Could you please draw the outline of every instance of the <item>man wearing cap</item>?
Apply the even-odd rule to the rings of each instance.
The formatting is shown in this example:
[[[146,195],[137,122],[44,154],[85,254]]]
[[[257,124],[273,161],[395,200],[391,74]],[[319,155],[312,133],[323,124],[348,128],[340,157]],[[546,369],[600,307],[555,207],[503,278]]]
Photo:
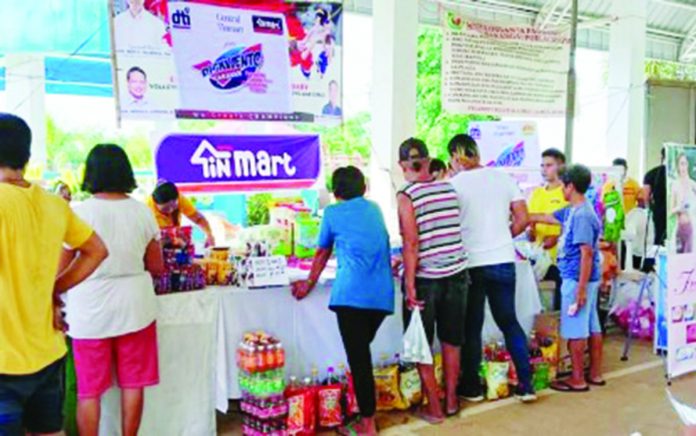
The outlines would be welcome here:
[[[504,173],[493,168],[485,168],[480,165],[480,154],[476,142],[469,135],[459,134],[447,144],[453,167],[459,173],[450,180],[458,195],[462,216],[461,228],[464,246],[468,253],[468,269],[472,282],[468,293],[465,326],[465,340],[461,354],[462,371],[459,392],[467,401],[478,402],[483,400],[479,372],[482,355],[482,333],[485,303],[488,299],[493,316],[504,337],[519,377],[519,385],[516,392],[517,398],[524,402],[535,401],[527,338],[517,319],[515,308],[516,271],[515,266],[516,256],[512,239],[524,232],[528,224],[528,214],[525,200],[514,180]]]
[[[405,328],[408,324],[413,310],[420,310],[427,338],[432,347],[437,324],[437,335],[442,345],[446,392],[446,402],[445,413],[441,408],[433,366],[419,363],[418,367],[428,404],[420,414],[421,418],[433,424],[441,422],[445,415],[452,416],[459,412],[459,403],[456,392],[460,368],[460,352],[464,337],[464,321],[469,278],[466,269],[466,254],[462,243],[460,207],[456,192],[450,183],[436,180],[430,173],[430,161],[426,144],[419,139],[411,138],[402,143],[399,150],[399,160],[407,183],[397,194],[400,227],[403,239],[404,283],[403,290],[405,294],[404,317]]]

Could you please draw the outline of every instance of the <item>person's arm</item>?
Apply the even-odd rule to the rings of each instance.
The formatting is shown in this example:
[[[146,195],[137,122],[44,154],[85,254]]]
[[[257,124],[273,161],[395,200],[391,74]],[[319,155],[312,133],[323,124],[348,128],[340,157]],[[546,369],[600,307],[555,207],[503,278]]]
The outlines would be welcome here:
[[[108,252],[101,238],[94,232],[91,237],[83,244],[79,247],[75,249],[76,255],[70,264],[59,274],[54,286],[54,294],[61,294],[78,285],[90,276],[108,256]]]
[[[592,271],[593,265],[594,251],[591,245],[587,244],[583,244],[580,248],[581,252],[580,272],[579,276],[576,303],[579,309],[585,305],[587,301],[587,287]]]
[[[145,269],[153,275],[161,275],[166,271],[164,263],[162,249],[161,245],[159,241],[154,238],[147,246],[144,258]]]
[[[529,214],[528,217],[530,225],[540,224],[555,225],[560,226],[561,224],[559,220],[553,215],[549,214]]]
[[[524,200],[512,201],[510,208],[511,208],[512,221],[510,226],[510,230],[513,238],[516,237],[525,231],[529,224],[529,220],[526,203]]]
[[[406,195],[400,194],[397,197],[399,221],[400,225],[403,242],[402,252],[404,269],[404,281],[406,293],[406,300],[408,307],[412,310],[416,307],[422,306],[422,302],[418,301],[416,289],[416,274],[419,260],[418,256],[419,252],[419,237],[416,219],[412,201]]]
[[[208,221],[203,214],[197,211],[191,216],[189,216],[189,219],[200,228],[206,235],[206,246],[209,247],[215,246],[215,239],[210,225]]]
[[[672,189],[671,202],[669,214],[670,216],[682,212],[682,204],[680,192],[677,188],[677,185],[675,184]]]
[[[292,293],[294,297],[300,300],[306,297],[314,288],[318,282],[325,268],[328,261],[332,255],[332,248],[318,248],[313,261],[309,276],[307,280],[294,283]]]

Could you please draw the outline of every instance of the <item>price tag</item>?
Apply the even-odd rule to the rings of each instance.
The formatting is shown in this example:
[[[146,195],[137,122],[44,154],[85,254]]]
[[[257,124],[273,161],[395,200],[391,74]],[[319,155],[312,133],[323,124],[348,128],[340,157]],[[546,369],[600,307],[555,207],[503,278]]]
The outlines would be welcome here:
[[[290,282],[287,270],[287,262],[285,256],[271,256],[267,257],[252,257],[248,259],[247,282],[248,287],[288,286]]]

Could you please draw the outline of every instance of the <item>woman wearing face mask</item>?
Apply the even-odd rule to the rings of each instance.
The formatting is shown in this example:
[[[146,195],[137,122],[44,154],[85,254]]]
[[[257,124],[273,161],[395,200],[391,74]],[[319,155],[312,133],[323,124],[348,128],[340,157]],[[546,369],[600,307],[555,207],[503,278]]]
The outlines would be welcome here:
[[[177,227],[181,226],[182,214],[199,227],[206,235],[206,246],[210,247],[215,245],[215,241],[211,227],[207,219],[195,207],[186,197],[181,194],[175,184],[170,182],[164,182],[159,184],[150,197],[147,202],[155,217],[160,228]]]

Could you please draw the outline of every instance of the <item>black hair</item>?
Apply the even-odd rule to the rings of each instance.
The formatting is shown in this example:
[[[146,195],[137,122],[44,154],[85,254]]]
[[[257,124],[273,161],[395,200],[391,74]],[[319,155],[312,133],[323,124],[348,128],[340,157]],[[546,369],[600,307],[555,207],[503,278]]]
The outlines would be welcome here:
[[[399,160],[403,162],[404,161],[409,161],[412,159],[410,154],[411,150],[415,149],[418,153],[418,159],[424,159],[429,157],[429,152],[427,146],[424,141],[420,139],[411,137],[407,139],[400,144],[399,151]]]
[[[562,170],[560,176],[562,182],[566,185],[572,184],[580,194],[585,194],[588,190],[591,184],[592,176],[590,169],[583,165],[578,164],[574,164]]]
[[[622,158],[615,158],[612,163],[613,166],[621,166],[627,169],[628,167],[626,159]]]
[[[558,163],[565,164],[566,162],[566,158],[564,153],[559,150],[555,148],[550,148],[545,150],[542,154],[542,158],[546,158],[547,157],[555,159]]]
[[[429,166],[429,173],[432,174],[436,172],[440,172],[447,171],[447,166],[443,160],[435,158],[437,159],[432,159]]]
[[[366,189],[366,184],[364,175],[359,169],[353,166],[346,166],[335,170],[332,176],[332,189],[335,197],[344,200],[349,200],[358,197],[364,196]]]
[[[143,69],[137,66],[134,66],[128,70],[126,77],[127,81],[129,81],[132,73],[139,73],[143,75],[145,79],[147,79],[147,75]]]
[[[453,137],[450,141],[447,148],[450,156],[454,156],[458,151],[463,151],[467,158],[471,158],[479,156],[478,146],[475,140],[470,136],[466,134],[458,134]]]
[[[91,194],[106,193],[130,193],[135,190],[137,186],[132,167],[128,157],[124,150],[116,144],[98,144],[90,152],[87,158],[82,190]]]
[[[179,193],[178,189],[174,183],[170,182],[164,182],[156,187],[152,194],[152,197],[156,204],[161,205],[177,200],[179,197]]]
[[[661,156],[661,160],[664,162],[666,154],[666,150],[664,146],[663,148],[662,146],[660,154]]]
[[[328,11],[322,8],[318,8],[315,13],[315,18],[320,18],[321,20],[321,24],[324,25],[328,24],[330,20]]]
[[[21,170],[25,168],[31,157],[31,143],[32,135],[31,130],[25,121],[20,117],[7,113],[0,112],[0,167],[9,168],[13,170]]]

